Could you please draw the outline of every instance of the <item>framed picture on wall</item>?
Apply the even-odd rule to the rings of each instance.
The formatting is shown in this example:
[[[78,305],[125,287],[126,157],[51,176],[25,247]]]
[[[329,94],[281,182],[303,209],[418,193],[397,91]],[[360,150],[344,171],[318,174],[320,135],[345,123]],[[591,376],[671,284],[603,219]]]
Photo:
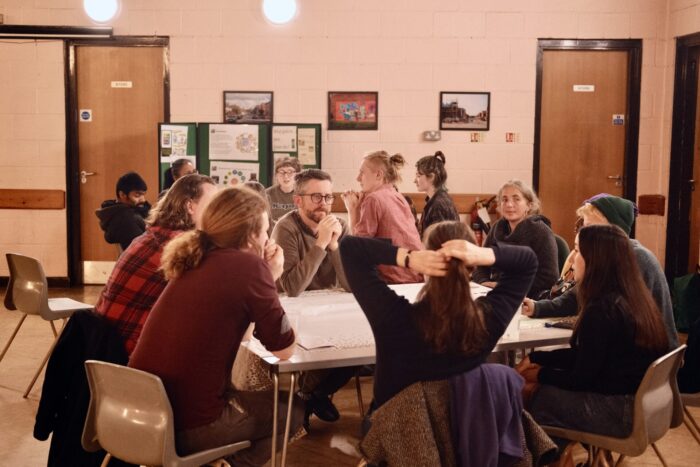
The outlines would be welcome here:
[[[440,130],[465,130],[488,131],[490,120],[490,92],[440,92]]]
[[[333,91],[328,93],[328,130],[378,130],[378,92],[343,92]]]
[[[269,91],[223,91],[223,121],[226,123],[249,123],[253,124],[266,123],[272,123],[273,119],[273,92]]]

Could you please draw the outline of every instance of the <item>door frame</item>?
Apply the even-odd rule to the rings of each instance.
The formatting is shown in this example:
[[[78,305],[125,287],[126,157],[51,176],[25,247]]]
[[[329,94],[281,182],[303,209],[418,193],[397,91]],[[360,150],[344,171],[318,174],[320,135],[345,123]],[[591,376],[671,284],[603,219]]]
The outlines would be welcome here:
[[[689,187],[683,187],[683,180],[692,178],[694,154],[696,109],[698,92],[697,73],[694,81],[688,75],[688,56],[691,48],[700,46],[700,32],[690,35],[678,37],[676,45],[674,91],[668,199],[668,212],[666,236],[665,272],[668,279],[687,274],[688,266],[690,220],[688,216],[692,196]]]
[[[80,186],[79,171],[78,132],[77,79],[75,63],[75,46],[108,47],[164,47],[164,75],[164,123],[170,123],[170,108],[169,99],[170,89],[169,56],[169,37],[163,36],[114,36],[113,38],[102,40],[64,40],[65,91],[66,147],[66,187],[68,250],[68,278],[71,285],[81,284],[83,280],[83,270],[81,250]]]
[[[625,128],[625,141],[623,182],[623,197],[634,201],[636,197],[640,108],[642,39],[626,39],[622,40],[602,39],[538,39],[537,57],[536,66],[537,70],[536,83],[535,132],[533,151],[533,189],[539,190],[541,116],[542,82],[543,76],[543,56],[545,51],[554,50],[569,50],[628,51],[628,90],[626,115],[628,123]]]

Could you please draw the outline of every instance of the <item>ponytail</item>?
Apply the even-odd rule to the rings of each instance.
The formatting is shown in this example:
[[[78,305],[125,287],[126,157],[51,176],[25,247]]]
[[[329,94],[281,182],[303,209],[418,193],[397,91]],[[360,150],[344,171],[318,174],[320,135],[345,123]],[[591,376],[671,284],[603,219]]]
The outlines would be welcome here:
[[[206,234],[199,230],[194,230],[182,234],[169,242],[164,249],[161,261],[161,268],[167,281],[180,277],[185,272],[198,266],[207,251],[212,249],[213,245],[208,240]]]
[[[421,174],[429,177],[432,175],[431,182],[436,189],[444,189],[447,177],[447,173],[445,168],[446,160],[445,155],[440,151],[436,151],[434,155],[422,157],[416,164],[416,170]]]

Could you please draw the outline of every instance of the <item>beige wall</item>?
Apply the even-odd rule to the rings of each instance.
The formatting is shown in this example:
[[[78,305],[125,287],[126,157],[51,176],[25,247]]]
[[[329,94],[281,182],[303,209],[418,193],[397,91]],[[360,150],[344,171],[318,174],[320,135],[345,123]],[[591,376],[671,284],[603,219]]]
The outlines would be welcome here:
[[[65,189],[65,140],[63,46],[61,41],[42,42],[26,41],[0,41],[0,158],[0,188]],[[25,254],[38,258],[45,268],[47,275],[65,277],[67,273],[67,249],[66,210],[0,210],[0,253],[13,252]],[[7,266],[3,256],[0,260],[0,275],[7,275]]]
[[[379,90],[379,131],[325,132],[323,136],[323,166],[334,175],[337,189],[351,188],[363,153],[380,148],[405,154],[411,166],[420,157],[440,149],[447,155],[450,189],[456,192],[494,192],[505,179],[516,177],[532,181],[537,38],[643,38],[643,59],[638,194],[667,193],[674,45],[673,36],[700,31],[700,1],[643,0],[504,0],[487,2],[471,0],[299,0],[299,14],[293,24],[282,27],[270,25],[263,18],[258,0],[126,0],[114,25],[116,35],[163,35],[171,37],[171,121],[221,121],[223,90],[274,90],[275,122],[326,122],[327,90]],[[478,90],[492,92],[491,129],[480,144],[469,143],[467,132],[443,132],[443,140],[437,143],[421,142],[421,132],[438,128],[438,92]],[[7,24],[56,24],[89,25],[78,0],[0,0],[0,10]],[[645,216],[638,221],[638,238],[663,258],[665,218]],[[402,190],[414,190],[412,168],[405,169]],[[13,158],[3,143],[0,166],[5,167]],[[518,142],[505,144],[505,132],[518,132]],[[32,184],[49,187],[42,175],[32,176]],[[62,132],[63,122],[54,121],[50,133]],[[54,262],[64,261],[65,252],[56,250]],[[9,75],[14,87],[23,77]],[[20,116],[3,114],[2,118],[11,120]],[[25,169],[38,170],[32,163]]]

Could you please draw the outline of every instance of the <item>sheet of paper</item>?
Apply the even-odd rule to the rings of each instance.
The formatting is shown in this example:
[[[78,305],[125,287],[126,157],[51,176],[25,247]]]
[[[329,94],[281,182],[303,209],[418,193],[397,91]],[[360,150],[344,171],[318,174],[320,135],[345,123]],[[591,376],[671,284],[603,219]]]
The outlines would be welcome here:
[[[211,124],[209,130],[209,160],[237,160],[258,161],[258,150],[259,146],[258,137],[258,125],[237,125]]]
[[[95,306],[85,303],[81,302],[68,298],[51,298],[48,300],[49,304],[49,308],[53,311],[61,311],[77,309],[91,309]]]
[[[272,131],[272,152],[282,152],[286,151],[293,152],[297,151],[297,126],[273,126]]]
[[[297,134],[298,144],[298,156],[299,162],[303,165],[316,165],[316,128],[299,128]]]
[[[161,133],[160,137],[161,141],[161,162],[171,162],[179,158],[187,156],[194,156],[194,154],[187,154],[188,131],[188,127],[183,125],[161,125]]]
[[[297,337],[297,344],[301,347],[306,350],[310,350],[322,348],[328,348],[335,347],[325,338],[320,336],[299,334]]]
[[[235,162],[212,161],[210,167],[210,175],[217,185],[222,187],[237,186],[249,181],[259,181],[259,163]]]

